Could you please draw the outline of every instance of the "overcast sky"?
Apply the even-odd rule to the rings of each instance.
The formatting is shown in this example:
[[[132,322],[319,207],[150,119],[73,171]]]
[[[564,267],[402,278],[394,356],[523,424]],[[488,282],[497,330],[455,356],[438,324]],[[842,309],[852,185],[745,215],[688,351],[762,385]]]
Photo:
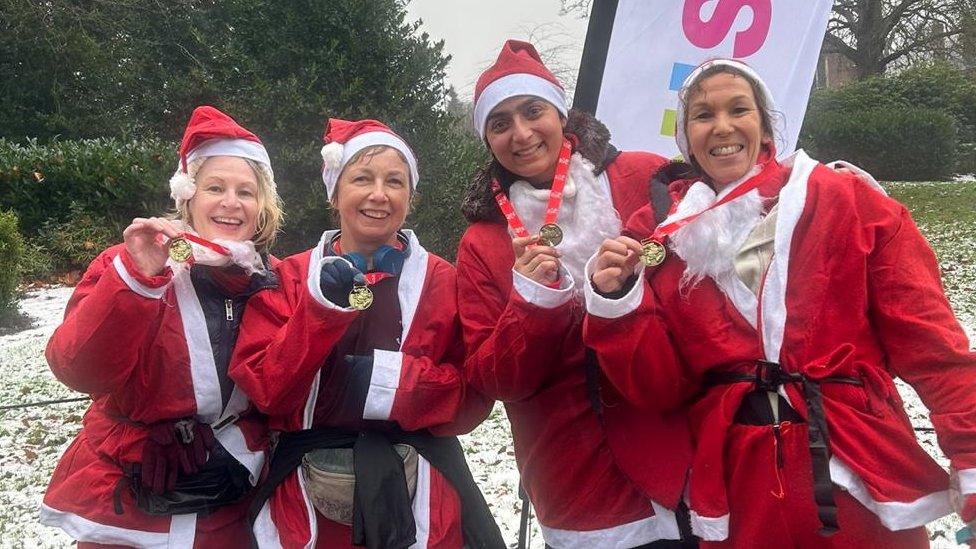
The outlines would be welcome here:
[[[446,52],[453,57],[447,70],[448,83],[454,86],[461,98],[470,99],[473,94],[474,85],[480,72],[493,61],[505,40],[509,38],[532,39],[563,80],[575,79],[585,37],[587,22],[576,14],[560,16],[560,0],[412,0],[408,5],[409,19],[423,21],[423,29],[435,40],[444,39]]]

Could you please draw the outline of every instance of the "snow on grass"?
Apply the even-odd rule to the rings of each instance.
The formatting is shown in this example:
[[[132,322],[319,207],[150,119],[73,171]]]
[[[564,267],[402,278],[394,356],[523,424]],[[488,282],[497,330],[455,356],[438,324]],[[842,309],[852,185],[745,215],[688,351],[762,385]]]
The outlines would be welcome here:
[[[58,530],[37,524],[37,508],[57,460],[80,427],[81,416],[88,405],[81,403],[55,405],[27,410],[0,412],[0,547],[69,547],[72,541]],[[976,341],[976,181],[966,179],[943,183],[892,183],[885,186],[893,196],[907,205],[939,258],[949,299],[972,342]],[[28,292],[20,304],[23,311],[38,320],[31,329],[0,337],[0,404],[8,404],[78,396],[54,380],[44,361],[43,350],[47,340],[60,318],[71,288],[53,288]],[[518,477],[508,422],[502,406],[497,404],[489,419],[462,440],[471,469],[486,497],[507,541],[514,547],[519,525]],[[932,547],[954,547],[954,532],[963,525],[955,514],[928,524]],[[931,427],[927,411],[911,387],[899,382],[899,389],[913,424],[918,427]],[[919,433],[920,444],[945,468],[948,464],[938,447],[933,433]],[[542,536],[534,522],[532,548],[543,548]]]

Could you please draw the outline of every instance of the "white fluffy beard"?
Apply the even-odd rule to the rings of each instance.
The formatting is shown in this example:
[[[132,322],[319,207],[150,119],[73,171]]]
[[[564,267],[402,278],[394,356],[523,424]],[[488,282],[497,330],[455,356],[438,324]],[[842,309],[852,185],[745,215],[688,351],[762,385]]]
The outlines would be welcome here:
[[[753,190],[740,197],[705,213],[691,223],[676,231],[670,238],[670,248],[687,263],[679,285],[681,290],[693,289],[706,275],[716,281],[720,287],[724,287],[730,278],[735,277],[734,258],[750,233],[762,217],[763,203],[758,190]],[[711,206],[719,197],[706,183],[697,182],[689,189],[676,210],[664,223],[696,214]],[[733,190],[731,185],[726,192]]]
[[[620,236],[621,221],[604,182],[593,174],[594,166],[579,154],[572,155],[557,223],[563,231],[563,240],[556,248],[562,253],[561,264],[573,278],[575,289],[580,290],[585,279],[584,267],[589,258],[596,252],[604,239]],[[535,234],[542,225],[549,198],[549,189],[537,189],[525,181],[515,181],[509,191],[509,198],[515,210],[529,231]]]

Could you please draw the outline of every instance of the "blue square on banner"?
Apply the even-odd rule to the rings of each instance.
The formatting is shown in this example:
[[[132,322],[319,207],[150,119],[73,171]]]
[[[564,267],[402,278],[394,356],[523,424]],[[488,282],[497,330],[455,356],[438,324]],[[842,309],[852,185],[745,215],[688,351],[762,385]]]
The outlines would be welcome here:
[[[695,66],[676,62],[673,65],[671,73],[669,90],[674,91],[679,91],[683,83],[687,77],[695,68]]]

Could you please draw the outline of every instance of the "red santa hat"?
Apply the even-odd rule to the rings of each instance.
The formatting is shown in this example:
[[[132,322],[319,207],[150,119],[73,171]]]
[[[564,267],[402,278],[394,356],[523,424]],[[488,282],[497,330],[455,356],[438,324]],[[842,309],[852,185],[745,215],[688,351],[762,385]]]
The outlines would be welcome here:
[[[483,72],[476,83],[474,99],[474,125],[480,136],[484,137],[487,119],[492,110],[500,103],[509,98],[522,95],[536,96],[550,102],[563,116],[567,116],[568,112],[564,89],[552,72],[545,66],[533,45],[527,42],[516,40],[507,40],[494,64]]]
[[[767,108],[771,111],[775,111],[775,103],[768,87],[756,71],[744,62],[732,59],[717,58],[706,61],[700,65],[687,76],[683,83],[679,93],[678,107],[676,117],[676,130],[675,137],[677,145],[685,160],[691,159],[690,147],[685,128],[687,94],[692,87],[696,85],[705,71],[716,66],[728,66],[741,72],[747,78],[755,83],[764,97]]]
[[[409,167],[411,189],[416,189],[419,179],[416,157],[407,143],[383,123],[373,120],[348,121],[331,117],[327,122],[323,140],[325,144],[321,150],[323,161],[322,176],[329,198],[332,197],[340,174],[345,166],[354,155],[365,148],[378,145],[388,146],[400,152],[406,160]]]
[[[195,160],[216,156],[234,156],[252,160],[267,170],[267,173],[272,189],[275,185],[270,160],[267,151],[257,136],[241,126],[229,116],[211,106],[201,106],[194,109],[186,128],[179,150],[180,162],[176,172],[170,181],[171,196],[179,208],[194,196],[196,189],[194,178],[198,166],[194,165]]]

